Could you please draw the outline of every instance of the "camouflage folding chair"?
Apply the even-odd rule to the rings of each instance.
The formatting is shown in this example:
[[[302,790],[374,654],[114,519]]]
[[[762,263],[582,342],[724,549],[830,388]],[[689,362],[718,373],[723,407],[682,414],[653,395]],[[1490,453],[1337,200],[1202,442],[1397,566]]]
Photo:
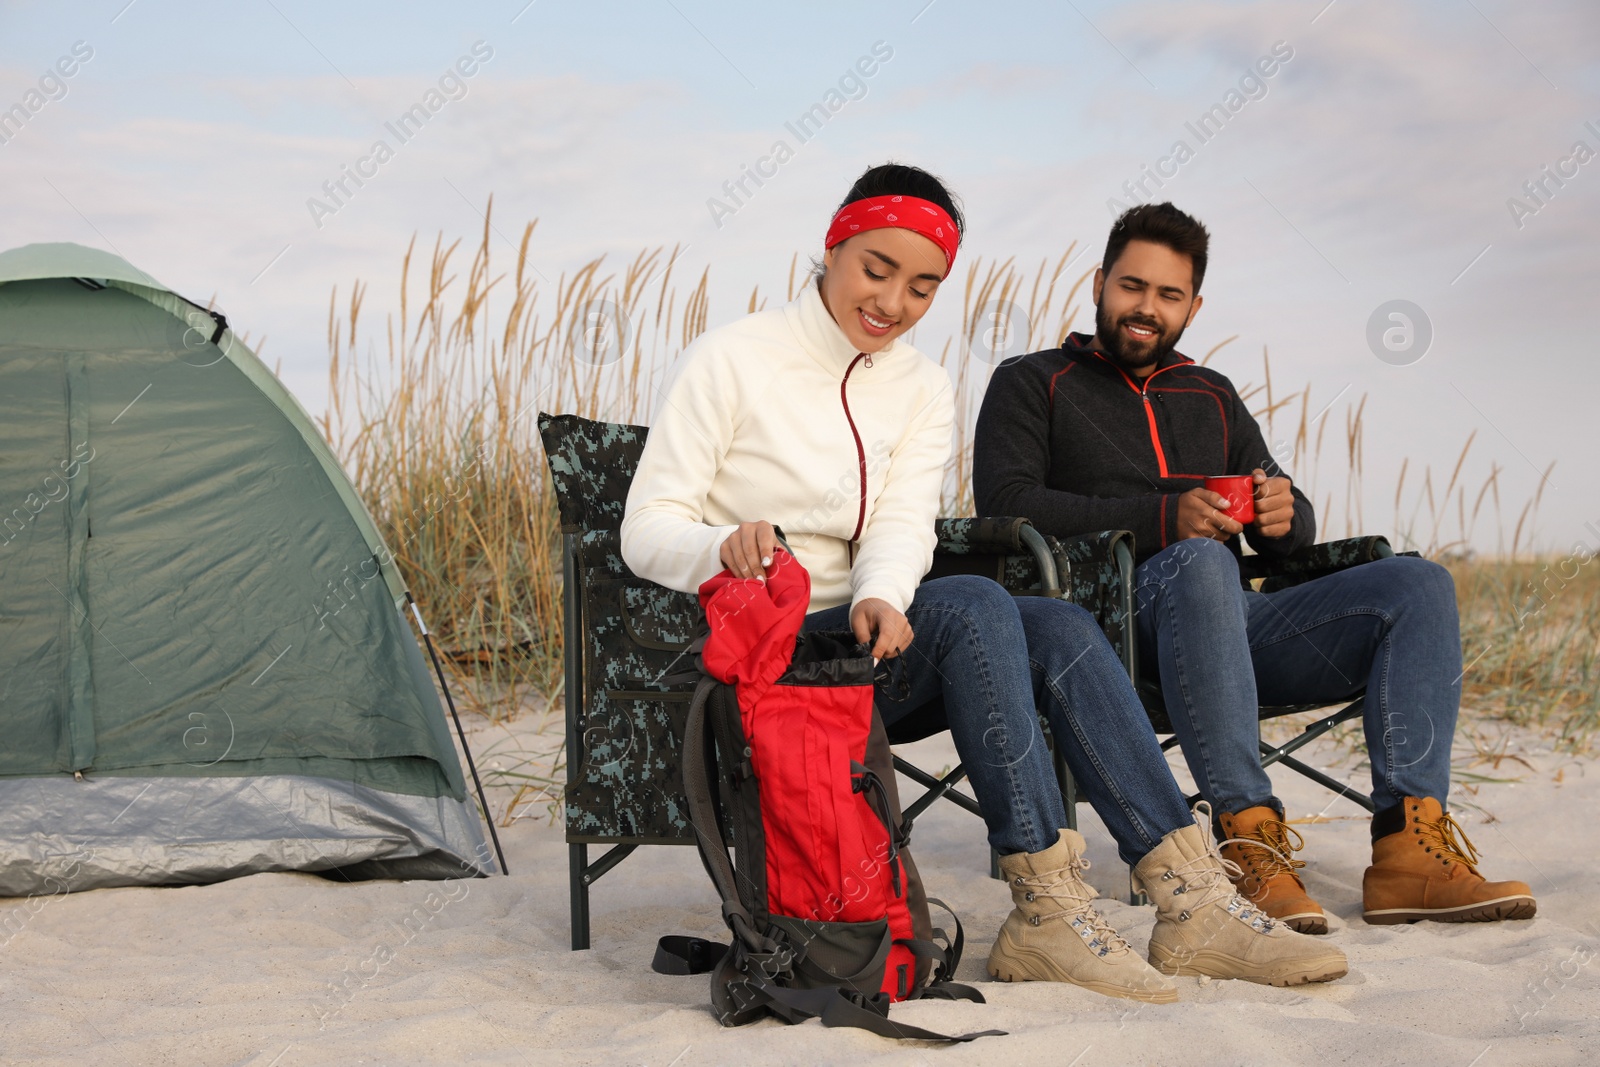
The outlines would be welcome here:
[[[939,540],[932,568],[924,580],[958,574],[975,574],[992,578],[1015,596],[1043,595],[1069,600],[1088,608],[1120,655],[1125,645],[1131,651],[1131,588],[1123,579],[1132,569],[1132,535],[1125,531],[1110,531],[1064,539],[1041,534],[1026,517],[991,518],[945,518],[937,521]],[[953,788],[966,773],[960,764],[938,779],[896,757],[897,770],[929,791],[904,809],[908,822],[940,798],[947,798],[974,814],[980,814],[975,800]],[[1050,747],[1070,829],[1077,829],[1076,805],[1080,798],[1072,775],[1046,721],[1041,715],[1041,726]],[[897,723],[886,728],[891,744],[906,744],[940,731],[939,716],[920,717],[921,729]]]
[[[659,681],[691,667],[688,650],[702,622],[697,598],[662,587],[632,574],[620,556],[620,529],[627,495],[648,428],[541,414],[538,419],[557,498],[562,533],[567,777],[564,808],[569,857],[572,947],[589,947],[589,888],[642,844],[695,844],[681,780],[680,755],[691,691]],[[942,519],[934,575],[987,572],[1018,595],[1086,596],[1105,626],[1118,633],[1129,617],[1118,577],[1123,573],[1109,556],[1111,541],[1089,537],[1062,544],[1042,537],[1022,519]],[[965,774],[960,766],[936,776],[896,756],[896,769],[928,790],[903,810],[908,822],[943,798],[977,815],[976,800],[955,788]],[[1056,761],[1069,813],[1077,796],[1069,773]],[[932,732],[898,734],[889,729],[891,744],[903,744]],[[592,863],[587,855],[590,845],[612,846]]]
[[[1240,565],[1241,580],[1246,589],[1259,580],[1261,592],[1272,592],[1379,559],[1397,555],[1381,534],[1314,544],[1281,559],[1244,555]],[[1306,725],[1302,731],[1278,746],[1258,738],[1263,768],[1279,763],[1371,812],[1374,808],[1369,796],[1293,756],[1296,751],[1344,723],[1364,716],[1365,691],[1344,702],[1260,706],[1260,721],[1333,707],[1339,709]],[[1122,625],[1124,658],[1156,733],[1167,735],[1160,744],[1164,752],[1178,745],[1158,682],[1140,675],[1134,628]],[[1122,579],[1128,588],[1128,603],[1132,605],[1134,576],[1131,559]],[[1191,806],[1200,799],[1199,793],[1187,798]],[[1419,555],[1412,551],[1401,555]]]
[[[1135,625],[1135,541],[1130,531],[1110,530],[1064,539],[1041,534],[1022,519],[941,520],[941,546],[929,578],[952,573],[982,573],[994,578],[1018,596],[1043,592],[1031,555],[1018,550],[1030,538],[1042,539],[1064,577],[1061,596],[1090,609],[1122,661],[1158,736],[1164,753],[1178,745],[1158,682],[1141,675]],[[1281,560],[1247,555],[1241,562],[1241,580],[1248,589],[1258,580],[1262,592],[1271,592],[1395,554],[1386,538],[1376,535],[1315,544]],[[1372,812],[1370,797],[1293,756],[1296,751],[1342,724],[1363,717],[1365,693],[1358,693],[1346,704],[1261,705],[1260,721],[1331,707],[1338,710],[1307,724],[1299,733],[1278,746],[1258,738],[1264,767],[1279,763]],[[1075,829],[1076,786],[1057,751],[1056,766],[1071,825]],[[931,789],[916,811],[932,802],[934,790],[946,784],[908,765],[897,769]],[[991,527],[973,541],[982,547],[969,550],[961,541],[962,524],[984,524]],[[994,526],[1016,524],[1014,541]],[[888,729],[892,743],[904,743],[917,737],[896,737],[894,727]],[[958,793],[953,798],[976,813],[977,807]],[[1139,900],[1130,876],[1130,901]],[[1201,798],[1196,794],[1185,798],[1191,806]],[[959,766],[945,778],[960,776]]]

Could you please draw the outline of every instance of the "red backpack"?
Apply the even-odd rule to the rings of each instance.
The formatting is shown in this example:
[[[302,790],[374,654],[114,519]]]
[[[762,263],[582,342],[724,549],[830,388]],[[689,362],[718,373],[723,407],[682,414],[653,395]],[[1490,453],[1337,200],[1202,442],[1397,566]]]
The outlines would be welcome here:
[[[723,1025],[741,1025],[770,1014],[791,1023],[819,1017],[826,1026],[856,1026],[890,1037],[962,1042],[1000,1030],[953,1037],[888,1021],[889,1002],[924,997],[984,1001],[976,990],[950,982],[963,950],[959,919],[953,939],[931,924],[928,899],[907,849],[909,828],[902,821],[887,738],[873,705],[873,659],[850,633],[800,632],[810,597],[809,574],[788,552],[779,549],[765,582],[720,573],[698,591],[709,630],[700,649],[701,680],[690,708],[683,755],[683,783],[701,855],[723,902],[723,915],[733,935],[731,947],[684,936],[661,938],[654,969],[675,974],[711,972],[711,1006]]]

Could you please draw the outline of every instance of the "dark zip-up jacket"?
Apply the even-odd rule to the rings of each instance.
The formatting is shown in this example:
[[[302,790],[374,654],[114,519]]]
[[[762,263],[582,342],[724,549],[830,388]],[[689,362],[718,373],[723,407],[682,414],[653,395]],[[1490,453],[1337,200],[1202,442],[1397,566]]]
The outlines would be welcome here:
[[[1029,354],[997,368],[988,386],[975,431],[973,473],[975,501],[980,514],[1029,517],[1042,532],[1062,537],[1108,529],[1128,529],[1136,536],[1136,556],[1141,561],[1177,541],[1178,497],[1212,475],[1247,474],[1259,466],[1270,476],[1286,476],[1269,452],[1258,424],[1227,377],[1173,351],[1163,358],[1156,370],[1142,381],[1129,375],[1103,354],[1089,347],[1090,336],[1070,333],[1061,348]],[[1294,515],[1288,535],[1267,539],[1247,525],[1245,536],[1258,554],[1279,556],[1314,542],[1315,522],[1312,504],[1294,487]],[[1236,554],[1240,551],[1237,536],[1227,542]]]

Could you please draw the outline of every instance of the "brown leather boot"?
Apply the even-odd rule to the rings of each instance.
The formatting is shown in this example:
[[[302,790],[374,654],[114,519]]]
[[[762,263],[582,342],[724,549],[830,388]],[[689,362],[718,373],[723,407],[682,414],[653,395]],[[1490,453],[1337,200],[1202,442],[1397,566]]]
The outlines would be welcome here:
[[[1445,922],[1490,921],[1533,918],[1537,907],[1529,886],[1521,881],[1488,882],[1475,869],[1479,854],[1454,819],[1443,811],[1439,800],[1429,797],[1403,798],[1404,827],[1373,842],[1373,863],[1365,872],[1363,883],[1364,919],[1370,924],[1396,924],[1428,919]]]
[[[1293,858],[1293,853],[1305,847],[1302,837],[1281,819],[1279,812],[1263,804],[1237,813],[1222,813],[1219,818],[1225,839],[1220,844],[1220,855],[1238,866],[1242,874],[1234,880],[1239,894],[1270,916],[1302,934],[1326,934],[1329,927],[1323,910],[1308,894],[1296,871],[1304,867],[1305,862]]]

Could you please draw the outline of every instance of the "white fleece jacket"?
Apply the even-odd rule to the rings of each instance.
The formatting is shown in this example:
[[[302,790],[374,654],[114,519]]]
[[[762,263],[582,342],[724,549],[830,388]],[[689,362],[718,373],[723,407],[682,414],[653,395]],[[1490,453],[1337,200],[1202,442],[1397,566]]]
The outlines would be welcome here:
[[[704,334],[686,351],[653,425],[629,493],[621,535],[622,557],[635,574],[687,593],[722,570],[719,547],[740,522],[766,520],[779,527],[812,580],[811,611],[877,597],[904,612],[933,559],[934,527],[952,435],[954,404],[950,379],[944,369],[901,340],[867,358],[858,353],[826,310],[814,282],[787,306],[757,313]]]

